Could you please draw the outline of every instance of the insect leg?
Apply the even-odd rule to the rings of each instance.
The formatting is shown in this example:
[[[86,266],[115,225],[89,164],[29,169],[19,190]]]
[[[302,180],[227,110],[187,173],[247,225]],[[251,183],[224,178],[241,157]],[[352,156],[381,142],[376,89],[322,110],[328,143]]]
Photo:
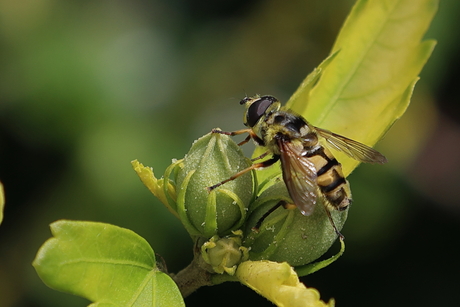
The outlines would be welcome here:
[[[337,227],[336,227],[331,214],[330,210],[325,206],[324,206],[326,213],[332,225],[335,232],[342,241],[345,239],[343,235],[338,231]]]
[[[244,140],[237,144],[239,146],[241,146],[247,143],[251,139],[251,135],[249,134]]]
[[[268,154],[271,152],[267,151],[266,152],[257,157],[251,159],[251,161],[256,161],[261,159],[268,155]]]
[[[242,134],[247,133],[251,134],[252,130],[250,129],[243,129],[235,131],[230,132],[224,131],[217,129],[213,129],[212,128],[211,133],[217,133],[232,136],[238,135]]]
[[[263,161],[263,162],[253,164],[249,167],[233,175],[229,178],[209,187],[206,188],[209,192],[222,185],[237,178],[242,175],[252,170],[257,169],[264,168],[270,166],[279,160],[279,156],[275,155],[271,159]]]
[[[228,132],[216,129],[212,129],[211,133],[217,133],[232,136],[248,133],[248,137],[247,137],[241,142],[237,144],[240,146],[246,143],[252,138],[258,145],[263,146],[265,145],[263,140],[256,135],[253,131],[252,129],[243,129],[231,132]]]

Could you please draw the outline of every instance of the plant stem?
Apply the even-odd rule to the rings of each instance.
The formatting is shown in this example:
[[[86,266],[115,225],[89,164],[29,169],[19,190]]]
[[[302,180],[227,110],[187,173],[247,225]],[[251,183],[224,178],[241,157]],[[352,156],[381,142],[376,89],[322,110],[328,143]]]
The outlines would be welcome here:
[[[192,262],[185,268],[172,277],[176,283],[183,297],[185,298],[199,288],[203,286],[208,286],[212,285],[211,278],[212,274],[205,270],[200,264],[201,256],[195,256]]]

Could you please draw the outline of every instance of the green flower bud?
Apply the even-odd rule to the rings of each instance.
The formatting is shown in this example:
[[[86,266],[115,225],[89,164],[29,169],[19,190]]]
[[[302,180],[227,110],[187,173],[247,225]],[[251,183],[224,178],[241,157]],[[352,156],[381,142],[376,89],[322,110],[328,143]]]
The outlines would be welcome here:
[[[259,198],[251,205],[249,217],[244,227],[246,236],[243,245],[250,249],[249,254],[250,260],[269,260],[279,262],[287,261],[291,266],[299,266],[307,264],[317,259],[327,251],[337,238],[336,234],[327,215],[323,204],[319,202],[310,216],[305,216],[296,208],[289,210],[281,206],[267,216],[263,221],[258,231],[252,229],[266,213],[282,200],[292,202],[283,181],[279,181],[262,192]],[[340,212],[334,209],[331,213],[338,231],[342,228],[347,216],[348,210]]]
[[[255,179],[253,172],[249,172],[209,192],[207,188],[228,178],[251,165],[251,161],[244,156],[240,148],[229,136],[217,133],[210,133],[195,141],[189,152],[183,160],[182,169],[178,171],[176,180],[177,206],[177,211],[182,222],[191,235],[209,238],[215,235],[223,236],[231,231],[239,228],[245,220],[248,206],[253,198],[255,187]]]
[[[213,272],[221,274],[226,273],[232,275],[234,274],[239,263],[247,259],[247,248],[241,246],[242,230],[234,232],[234,236],[227,236],[223,238],[219,238],[217,235],[212,237],[211,239],[202,245],[201,249],[203,258],[212,268]]]

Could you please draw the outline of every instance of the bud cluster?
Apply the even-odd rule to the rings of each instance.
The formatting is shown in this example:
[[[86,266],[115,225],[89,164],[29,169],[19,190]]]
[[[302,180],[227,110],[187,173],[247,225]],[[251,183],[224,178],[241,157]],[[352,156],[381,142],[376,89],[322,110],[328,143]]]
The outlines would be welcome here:
[[[237,144],[227,135],[216,133],[210,133],[195,141],[184,159],[176,161],[169,167],[161,179],[155,179],[152,170],[134,161],[133,165],[144,183],[181,221],[185,228],[196,242],[201,242],[201,253],[205,262],[209,264],[214,272],[233,274],[237,264],[245,259],[256,260],[268,260],[288,263],[293,266],[301,266],[312,262],[326,252],[337,238],[336,234],[327,216],[324,205],[319,202],[311,216],[305,216],[297,209],[290,210],[280,206],[274,210],[279,202],[292,203],[280,174],[264,182],[263,192],[257,192],[257,180],[253,170],[210,191],[207,188],[229,178],[236,173],[250,166],[252,162],[246,158]],[[331,212],[338,230],[342,228],[347,216],[347,211],[339,212]]]

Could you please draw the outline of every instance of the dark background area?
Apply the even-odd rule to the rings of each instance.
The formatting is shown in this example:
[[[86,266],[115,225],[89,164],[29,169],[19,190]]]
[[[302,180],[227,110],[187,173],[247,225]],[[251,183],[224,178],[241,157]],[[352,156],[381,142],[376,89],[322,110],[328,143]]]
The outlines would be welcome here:
[[[50,0],[24,1],[0,0],[0,179],[5,186],[6,202],[3,222],[0,228],[0,307],[87,306],[86,300],[49,289],[40,281],[31,264],[39,247],[50,237],[49,224],[58,219],[90,220],[110,223],[131,229],[148,240],[156,252],[165,258],[170,271],[176,272],[190,263],[192,243],[182,226],[144,187],[131,167],[130,161],[136,159],[162,173],[173,158],[182,158],[195,139],[218,126],[228,131],[242,128],[242,110],[237,102],[247,94],[271,94],[285,102],[308,73],[326,57],[342,24],[354,1],[317,0],[271,1],[54,1]],[[406,115],[395,124],[378,146],[391,162],[384,166],[362,165],[349,177],[354,195],[354,203],[343,231],[348,245],[344,256],[327,268],[301,279],[306,285],[317,288],[324,300],[334,297],[338,306],[455,306],[459,287],[460,263],[456,260],[460,250],[460,201],[458,195],[460,176],[460,123],[458,82],[460,38],[458,17],[460,1],[441,0],[440,9],[426,37],[438,39],[438,45],[423,72]],[[186,299],[187,306],[271,306],[266,300],[242,285],[229,283],[201,289]]]

